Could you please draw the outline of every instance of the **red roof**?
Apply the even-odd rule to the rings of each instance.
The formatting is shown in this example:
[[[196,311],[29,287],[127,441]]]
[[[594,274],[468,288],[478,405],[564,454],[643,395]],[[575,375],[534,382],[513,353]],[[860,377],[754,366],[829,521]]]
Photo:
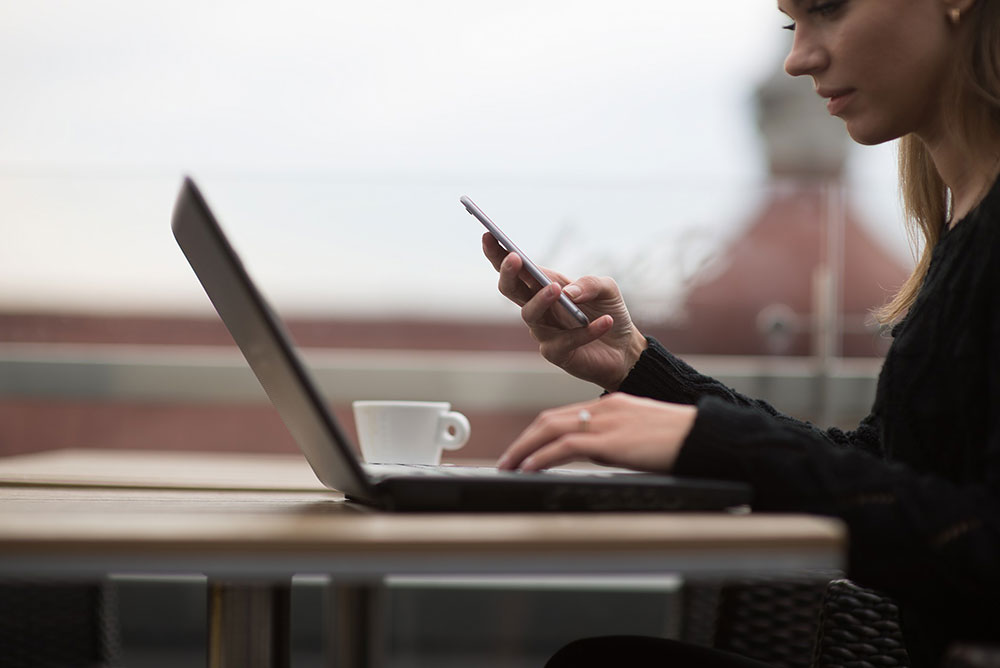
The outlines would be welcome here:
[[[803,186],[776,188],[770,200],[748,221],[742,234],[730,243],[693,283],[683,303],[682,317],[673,346],[678,351],[707,354],[770,354],[807,355],[814,352],[815,319],[817,315],[816,270],[825,264],[828,253],[826,220],[836,208],[831,201],[837,190]],[[883,355],[887,342],[872,321],[871,310],[885,303],[906,278],[910,270],[871,235],[848,207],[844,207],[842,269],[839,291],[839,311],[844,333],[840,340],[840,354],[847,356]],[[762,325],[780,326],[782,320],[791,326],[786,339],[769,337]],[[794,314],[789,319],[781,313]]]

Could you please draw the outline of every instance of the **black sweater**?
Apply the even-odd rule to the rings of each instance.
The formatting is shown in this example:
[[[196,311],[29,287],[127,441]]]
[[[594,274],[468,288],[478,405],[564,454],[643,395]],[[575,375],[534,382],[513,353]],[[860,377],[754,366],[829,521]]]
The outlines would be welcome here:
[[[806,512],[842,518],[849,531],[848,575],[860,584],[885,591],[900,603],[904,636],[914,666],[937,666],[946,647],[956,640],[1000,641],[1000,306],[1000,180],[976,209],[946,232],[934,250],[926,279],[905,320],[893,330],[894,340],[883,365],[871,414],[854,431],[823,430],[783,415],[765,403],[747,398],[714,380],[699,374],[653,340],[620,389],[627,393],[698,406],[698,417],[677,458],[675,474],[746,481],[754,486],[754,510],[772,512]]]

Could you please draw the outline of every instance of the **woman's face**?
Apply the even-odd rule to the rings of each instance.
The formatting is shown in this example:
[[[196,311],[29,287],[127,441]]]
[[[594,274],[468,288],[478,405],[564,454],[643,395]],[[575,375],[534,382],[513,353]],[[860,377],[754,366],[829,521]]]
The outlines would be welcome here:
[[[827,100],[828,111],[844,120],[851,138],[862,144],[877,144],[914,132],[926,141],[932,141],[941,131],[946,85],[953,74],[956,28],[949,22],[946,3],[942,0],[778,0],[778,7],[794,21],[794,43],[785,63],[786,72],[794,76],[808,75],[813,78],[818,94]]]

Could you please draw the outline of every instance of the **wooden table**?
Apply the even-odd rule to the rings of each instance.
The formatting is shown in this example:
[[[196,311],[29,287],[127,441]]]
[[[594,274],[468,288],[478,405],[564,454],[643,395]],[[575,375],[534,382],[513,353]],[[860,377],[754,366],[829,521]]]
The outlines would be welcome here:
[[[524,514],[393,514],[373,512],[345,502],[339,493],[321,488],[300,456],[86,451],[63,451],[0,459],[0,575],[98,578],[110,573],[206,574],[210,584],[210,666],[284,665],[287,618],[281,616],[292,574],[328,574],[335,584],[341,624],[332,640],[335,666],[377,665],[378,658],[368,640],[371,596],[386,575],[552,574],[571,575],[680,573],[722,575],[839,569],[845,549],[845,529],[836,521],[807,516],[650,513]]]

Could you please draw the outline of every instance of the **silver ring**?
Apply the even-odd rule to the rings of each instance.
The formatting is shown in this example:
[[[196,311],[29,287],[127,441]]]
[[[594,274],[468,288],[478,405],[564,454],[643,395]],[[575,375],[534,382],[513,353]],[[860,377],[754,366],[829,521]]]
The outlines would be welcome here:
[[[590,430],[592,415],[588,409],[584,408],[578,412],[578,430],[581,432],[587,432]]]

